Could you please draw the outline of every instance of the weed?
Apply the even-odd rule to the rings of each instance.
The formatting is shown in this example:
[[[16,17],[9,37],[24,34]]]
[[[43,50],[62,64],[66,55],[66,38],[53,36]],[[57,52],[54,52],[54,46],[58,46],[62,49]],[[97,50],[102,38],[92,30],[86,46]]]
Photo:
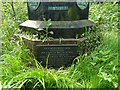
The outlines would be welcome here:
[[[40,40],[41,38],[44,42],[44,40],[48,40],[49,38],[49,36],[47,35],[52,34],[53,36],[53,31],[49,31],[49,27],[52,25],[51,20],[50,18],[48,21],[44,18],[42,19],[44,19],[44,23],[46,28],[45,30],[40,28],[38,28]],[[43,36],[42,34],[43,31]]]

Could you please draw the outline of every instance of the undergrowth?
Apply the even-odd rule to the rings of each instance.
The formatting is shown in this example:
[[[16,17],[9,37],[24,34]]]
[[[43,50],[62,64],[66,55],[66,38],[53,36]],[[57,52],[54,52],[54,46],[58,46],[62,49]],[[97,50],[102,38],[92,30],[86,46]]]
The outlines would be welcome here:
[[[113,3],[91,4],[90,9],[90,17],[93,21],[97,23],[97,26],[100,30],[103,36],[102,35],[103,40],[101,45],[98,46],[89,54],[86,53],[75,58],[77,64],[73,64],[69,67],[65,69],[61,68],[57,70],[53,69],[43,68],[40,64],[40,63],[36,61],[34,57],[24,44],[21,38],[15,38],[14,35],[15,33],[20,31],[18,25],[24,21],[27,20],[26,3],[20,3],[16,2],[18,3],[14,3],[16,14],[16,21],[13,21],[12,15],[12,11],[11,7],[9,3],[4,3],[3,6],[3,18],[1,28],[0,28],[2,32],[2,46],[3,52],[1,56],[4,61],[0,63],[1,66],[2,64],[2,73],[0,73],[0,82],[3,88],[20,88],[25,89],[27,88],[36,90],[37,89],[58,88],[117,88],[118,86],[118,75],[119,71],[118,58],[118,38],[117,34],[118,34],[117,24],[118,20],[117,16],[118,12],[118,7],[116,3]]]

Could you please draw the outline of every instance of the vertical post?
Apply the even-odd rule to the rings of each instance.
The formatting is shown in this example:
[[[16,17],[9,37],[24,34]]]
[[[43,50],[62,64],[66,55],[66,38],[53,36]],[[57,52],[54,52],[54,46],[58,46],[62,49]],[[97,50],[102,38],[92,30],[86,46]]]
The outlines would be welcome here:
[[[13,3],[14,5],[13,0],[11,0],[11,5],[13,12],[13,20],[16,20],[16,15],[14,7]]]

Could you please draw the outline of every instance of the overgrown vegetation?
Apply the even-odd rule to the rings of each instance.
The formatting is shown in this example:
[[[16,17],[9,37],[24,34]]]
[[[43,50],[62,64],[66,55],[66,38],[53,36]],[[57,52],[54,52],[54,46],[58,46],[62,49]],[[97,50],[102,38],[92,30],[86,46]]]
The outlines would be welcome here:
[[[19,24],[26,20],[27,20],[27,16],[26,3],[20,3],[18,2],[14,3],[14,5],[16,13],[16,19],[14,22],[12,11],[12,9],[10,4],[6,2],[6,3],[2,4],[3,6],[2,19],[3,17],[1,28],[0,28],[2,32],[2,48],[3,52],[1,57],[2,57],[3,62],[0,62],[0,65],[2,65],[2,71],[0,80],[3,88],[24,88],[22,89],[28,88],[36,90],[37,89],[58,88],[117,88],[118,86],[118,75],[119,71],[118,58],[118,48],[119,50],[118,43],[118,30],[117,26],[118,22],[118,4],[114,3],[104,3],[100,4],[92,3],[90,6],[90,19],[97,23],[96,28],[99,33],[102,33],[102,44],[95,48],[96,49],[89,54],[85,53],[83,56],[81,55],[75,58],[76,62],[77,60],[76,64],[73,64],[69,67],[65,69],[61,68],[57,70],[53,69],[43,68],[34,58],[34,57],[26,47],[23,42],[21,38],[17,39],[14,36],[14,34],[20,31],[18,25],[19,27]]]

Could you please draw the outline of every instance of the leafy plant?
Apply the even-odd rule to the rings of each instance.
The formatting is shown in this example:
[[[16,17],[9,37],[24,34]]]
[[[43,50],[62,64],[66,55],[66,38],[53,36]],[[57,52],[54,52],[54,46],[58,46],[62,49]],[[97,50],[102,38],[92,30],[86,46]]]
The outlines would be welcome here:
[[[40,33],[40,35],[39,35],[40,37],[43,36],[41,39],[43,38],[43,41],[49,39],[49,36],[48,36],[49,34],[53,34],[53,31],[50,31],[48,30],[50,26],[53,24],[51,23],[51,19],[50,19],[48,21],[45,18],[43,18],[44,19],[44,23],[46,28],[45,30],[40,28],[38,29]],[[42,32],[44,32],[44,35],[41,34]],[[41,35],[41,36],[40,35]]]

